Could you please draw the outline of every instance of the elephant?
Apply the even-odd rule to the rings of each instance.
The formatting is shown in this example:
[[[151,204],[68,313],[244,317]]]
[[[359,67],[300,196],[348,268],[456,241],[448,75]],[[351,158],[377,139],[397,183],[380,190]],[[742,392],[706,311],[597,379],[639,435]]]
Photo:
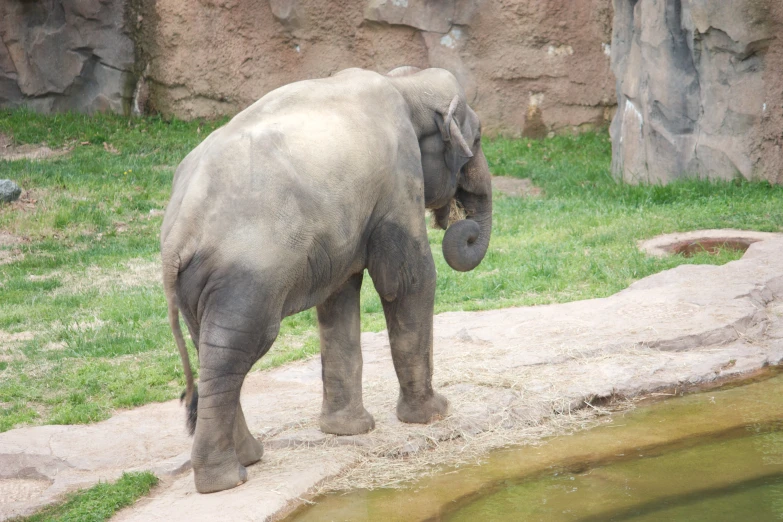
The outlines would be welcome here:
[[[230,489],[248,480],[246,467],[262,459],[263,447],[249,432],[239,400],[244,377],[275,341],[283,318],[315,306],[320,335],[323,389],[320,429],[327,434],[348,435],[366,433],[374,428],[374,417],[363,407],[359,296],[365,269],[381,299],[400,391],[395,414],[405,423],[429,423],[448,414],[449,401],[433,390],[433,322],[436,270],[428,240],[425,209],[431,209],[438,227],[445,229],[442,246],[444,258],[455,271],[475,269],[487,252],[492,226],[491,174],[481,146],[481,125],[457,79],[445,69],[402,67],[385,74],[354,68],[324,78],[296,82],[271,91],[210,134],[177,167],[161,230],[162,273],[170,323],[183,363],[188,387],[183,394],[190,433],[194,435],[191,460],[197,492],[206,493]],[[197,391],[179,320],[180,313],[199,354],[200,368]],[[455,199],[464,209],[466,217],[449,224],[450,206]]]

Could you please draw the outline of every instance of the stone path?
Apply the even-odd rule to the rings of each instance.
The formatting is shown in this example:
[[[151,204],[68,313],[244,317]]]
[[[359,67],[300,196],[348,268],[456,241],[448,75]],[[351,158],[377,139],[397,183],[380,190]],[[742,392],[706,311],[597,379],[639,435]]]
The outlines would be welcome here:
[[[230,505],[233,520],[261,520],[291,508],[317,484],[375,459],[399,468],[409,461],[397,457],[434,454],[457,454],[471,437],[497,437],[500,442],[525,442],[521,427],[551,424],[592,399],[614,395],[633,396],[678,386],[734,377],[783,360],[783,237],[753,243],[742,259],[723,266],[686,265],[649,277],[609,298],[555,305],[469,313],[444,313],[435,318],[435,380],[437,388],[452,401],[452,415],[428,427],[403,425],[393,416],[397,388],[385,333],[363,334],[365,407],[376,417],[377,429],[371,434],[353,437],[324,436],[315,427],[321,399],[320,366],[317,358],[248,377],[241,397],[251,431],[265,441],[264,460],[249,468],[249,482],[234,490],[208,495],[196,494],[189,462],[190,440],[185,434],[182,409],[176,400],[119,413],[104,422],[86,426],[46,426],[23,428],[0,434],[0,519],[31,512],[69,490],[116,478],[124,471],[149,469],[163,479],[153,495],[119,514],[117,520],[219,520]]]

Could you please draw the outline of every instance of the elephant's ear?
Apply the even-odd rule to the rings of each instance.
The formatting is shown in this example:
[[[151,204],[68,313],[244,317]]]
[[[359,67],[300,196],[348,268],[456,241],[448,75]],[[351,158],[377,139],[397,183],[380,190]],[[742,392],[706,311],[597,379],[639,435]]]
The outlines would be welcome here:
[[[440,131],[443,141],[450,145],[446,147],[445,159],[448,166],[452,172],[456,174],[469,159],[474,156],[460,129],[455,117],[455,113],[459,103],[459,96],[455,95],[450,104],[445,116],[437,112],[435,113],[436,122]]]

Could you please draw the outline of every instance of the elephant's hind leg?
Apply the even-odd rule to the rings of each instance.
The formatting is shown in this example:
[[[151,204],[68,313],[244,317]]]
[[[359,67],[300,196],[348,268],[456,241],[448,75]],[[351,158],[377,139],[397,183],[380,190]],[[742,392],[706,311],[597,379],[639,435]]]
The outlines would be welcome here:
[[[374,428],[374,418],[363,408],[362,395],[362,358],[360,342],[360,319],[359,296],[363,277],[361,273],[353,276],[336,292],[323,303],[317,306],[317,313],[320,331],[323,386],[323,401],[320,427],[323,432],[341,435],[350,435],[368,432]]]
[[[200,363],[198,416],[191,458],[197,490],[202,493],[215,492],[235,487],[248,480],[245,466],[261,459],[261,445],[249,434],[239,402],[240,391],[245,377],[255,361],[270,348],[279,330],[279,321],[265,321],[258,307],[253,305],[253,299],[242,299],[252,288],[234,289],[210,299],[201,324],[199,355]]]

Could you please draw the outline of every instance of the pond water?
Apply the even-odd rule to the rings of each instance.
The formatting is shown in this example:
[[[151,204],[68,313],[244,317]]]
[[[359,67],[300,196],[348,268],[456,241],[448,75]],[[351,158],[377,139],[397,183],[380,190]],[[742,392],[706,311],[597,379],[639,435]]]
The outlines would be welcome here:
[[[296,521],[353,520],[413,521],[418,520],[467,521],[481,520],[580,521],[783,521],[783,375],[779,374],[757,382],[645,404],[597,428],[567,436],[553,437],[540,446],[525,446],[496,451],[481,465],[445,470],[441,474],[421,480],[404,489],[363,490],[326,495],[316,499],[316,504],[299,509],[287,519]]]

